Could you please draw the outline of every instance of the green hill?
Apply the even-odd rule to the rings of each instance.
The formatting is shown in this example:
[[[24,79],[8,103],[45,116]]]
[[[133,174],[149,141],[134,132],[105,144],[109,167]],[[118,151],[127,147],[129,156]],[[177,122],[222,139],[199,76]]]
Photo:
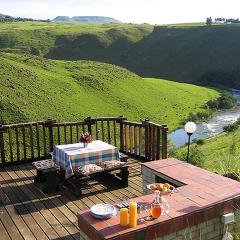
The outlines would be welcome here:
[[[154,77],[168,79],[181,82],[200,83],[207,84],[212,83],[216,83],[238,88],[240,87],[240,78],[239,61],[240,47],[239,43],[240,37],[240,25],[236,24],[228,25],[220,25],[206,26],[203,24],[197,24],[154,26],[146,24],[139,25],[129,24],[111,24],[95,25],[67,24],[32,22],[27,23],[0,23],[0,50],[7,52],[19,52],[39,54],[51,59],[76,60],[82,59],[106,62],[122,66],[144,77]]]
[[[195,113],[199,111],[203,111],[202,107],[210,98],[214,98],[218,96],[218,92],[214,90],[187,84],[177,83],[169,81],[156,79],[144,79],[133,73],[127,70],[117,66],[98,62],[86,61],[71,61],[47,60],[40,57],[36,57],[28,55],[23,55],[0,53],[0,82],[1,86],[0,91],[0,117],[2,122],[16,122],[46,119],[50,117],[59,120],[78,120],[88,116],[102,116],[125,115],[134,120],[149,118],[160,123],[167,123],[170,129],[178,127],[182,121],[186,119],[191,111]]]
[[[73,19],[71,17],[67,16],[58,16],[51,21],[56,22],[73,22]]]
[[[97,24],[114,23],[119,23],[121,22],[113,18],[100,16],[75,16],[71,18],[72,17],[64,16],[58,16],[51,21],[55,22],[72,23],[89,24]]]

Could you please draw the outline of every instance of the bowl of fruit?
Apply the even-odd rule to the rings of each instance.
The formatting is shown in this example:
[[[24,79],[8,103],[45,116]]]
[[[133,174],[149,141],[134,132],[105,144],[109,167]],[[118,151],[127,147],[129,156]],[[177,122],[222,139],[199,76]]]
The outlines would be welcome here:
[[[173,193],[176,189],[176,188],[168,183],[151,183],[153,184],[149,184],[145,187],[147,187],[147,189],[155,191],[155,190],[159,190],[161,193],[161,195],[165,195]]]

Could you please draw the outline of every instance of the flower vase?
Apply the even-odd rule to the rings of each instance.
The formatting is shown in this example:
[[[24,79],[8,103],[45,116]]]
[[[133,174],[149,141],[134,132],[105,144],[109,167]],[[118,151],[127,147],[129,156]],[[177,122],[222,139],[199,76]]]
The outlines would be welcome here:
[[[83,144],[85,149],[88,145],[89,144],[85,142]]]

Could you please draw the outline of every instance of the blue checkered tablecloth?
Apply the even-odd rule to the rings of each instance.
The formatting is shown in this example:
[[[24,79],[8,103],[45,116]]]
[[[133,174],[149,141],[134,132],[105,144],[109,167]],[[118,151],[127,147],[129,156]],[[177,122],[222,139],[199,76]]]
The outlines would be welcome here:
[[[98,140],[88,144],[88,145],[85,149],[82,143],[71,144],[63,145],[56,145],[53,151],[53,161],[60,167],[65,170],[65,178],[69,178],[73,175],[75,170],[82,166],[89,164],[98,164],[105,161],[115,160],[119,160],[119,153],[118,148],[107,143]]]

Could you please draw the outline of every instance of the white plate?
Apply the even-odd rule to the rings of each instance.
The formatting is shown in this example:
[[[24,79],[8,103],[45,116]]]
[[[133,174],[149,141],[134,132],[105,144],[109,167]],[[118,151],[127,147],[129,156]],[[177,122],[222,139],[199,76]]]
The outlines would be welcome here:
[[[103,217],[107,217],[111,216],[110,217],[116,213],[116,210],[114,206],[109,204],[95,204],[97,205],[93,205],[90,210],[92,214],[96,217],[96,216]]]

